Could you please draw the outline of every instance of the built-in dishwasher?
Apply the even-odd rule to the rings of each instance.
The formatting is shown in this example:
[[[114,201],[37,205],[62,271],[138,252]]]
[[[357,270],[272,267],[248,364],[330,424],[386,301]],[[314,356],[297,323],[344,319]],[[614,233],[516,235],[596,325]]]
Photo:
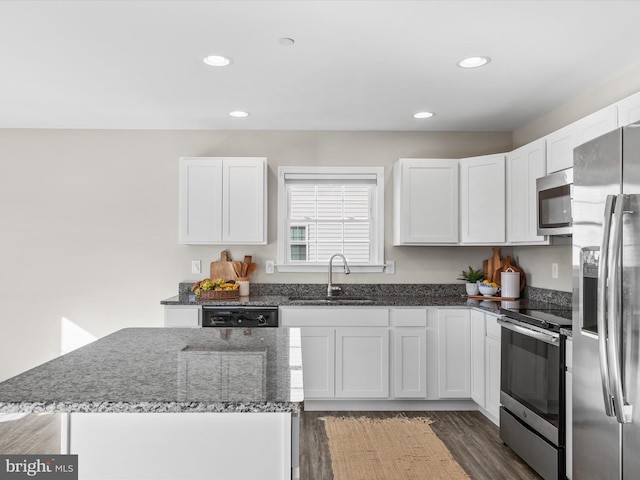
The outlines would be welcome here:
[[[202,327],[216,327],[227,328],[240,327],[244,328],[265,327],[278,327],[279,323],[278,318],[278,306],[228,306],[204,305],[202,309]]]

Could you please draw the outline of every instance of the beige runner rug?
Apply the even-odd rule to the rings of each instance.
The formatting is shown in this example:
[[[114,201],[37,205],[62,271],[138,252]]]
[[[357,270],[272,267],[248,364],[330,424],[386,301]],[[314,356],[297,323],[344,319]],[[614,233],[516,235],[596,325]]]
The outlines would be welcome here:
[[[469,479],[469,477],[454,459],[451,454],[429,426],[432,422],[428,417],[399,417],[386,419],[325,417],[325,427],[329,442],[334,480],[448,480]]]

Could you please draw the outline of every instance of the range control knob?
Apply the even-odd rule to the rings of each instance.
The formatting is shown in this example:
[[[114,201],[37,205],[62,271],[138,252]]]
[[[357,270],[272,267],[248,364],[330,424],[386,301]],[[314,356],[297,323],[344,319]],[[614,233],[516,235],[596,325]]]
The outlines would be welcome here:
[[[263,325],[267,324],[267,319],[264,315],[260,314],[256,319],[257,320],[259,325]]]

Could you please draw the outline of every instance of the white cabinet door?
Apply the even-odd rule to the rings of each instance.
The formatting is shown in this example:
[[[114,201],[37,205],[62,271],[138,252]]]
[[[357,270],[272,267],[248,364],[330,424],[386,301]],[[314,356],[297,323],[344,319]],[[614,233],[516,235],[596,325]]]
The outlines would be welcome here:
[[[545,237],[537,235],[537,210],[536,179],[544,176],[546,171],[546,159],[545,140],[541,139],[519,148],[507,154],[506,159],[506,210],[507,242],[521,244],[543,244],[549,242]]]
[[[438,346],[439,398],[471,398],[470,383],[470,370],[471,366],[470,353],[470,339],[471,335],[470,328],[470,313],[468,309],[438,309]]]
[[[479,157],[460,159],[460,233],[461,243],[474,244],[491,243],[489,244],[505,243],[505,155],[490,155]]]
[[[490,314],[485,314],[486,324],[485,357],[485,408],[493,422],[499,424],[500,390],[501,352],[501,328],[497,321],[497,317]]]
[[[200,326],[201,322],[201,307],[197,306],[179,305],[164,305],[164,327],[191,328],[196,328]]]
[[[576,123],[577,127],[576,142],[576,146],[580,145],[606,133],[616,129],[618,125],[617,105],[612,105],[580,119]],[[571,164],[573,167],[573,157]]]
[[[585,117],[550,134],[546,137],[547,153],[547,173],[551,173],[573,167],[573,149],[579,145],[610,131],[614,130],[618,125],[618,114],[616,105],[612,105]]]
[[[427,308],[394,308],[389,311],[393,328],[392,335],[391,371],[393,372],[393,398],[418,398],[425,399],[427,395]]]
[[[485,407],[485,339],[486,335],[485,314],[477,310],[470,310],[471,332],[471,397],[480,407]]]
[[[303,366],[303,383],[305,398],[309,399],[320,398],[335,398],[335,328],[311,327],[305,327],[301,329],[301,335]]]
[[[500,341],[486,336],[485,349],[485,375],[486,379],[485,392],[485,408],[489,414],[493,417],[494,421],[499,421],[500,395],[500,372],[501,350]]]
[[[179,244],[194,244],[217,243],[222,242],[222,161],[211,158],[181,158],[179,164]]]
[[[336,328],[336,398],[389,398],[389,332],[388,328]]]
[[[552,133],[545,137],[546,141],[546,169],[548,174],[568,168],[573,167],[573,150],[577,144],[576,138],[577,134],[575,124],[571,124]]]
[[[458,243],[458,159],[400,159],[394,166],[394,245],[453,244]]]
[[[222,239],[223,243],[238,244],[252,243],[257,244],[266,244],[266,158],[238,158],[231,161],[225,160],[223,164],[223,232]]]
[[[267,212],[266,183],[266,158],[201,157],[185,157],[180,159],[179,168],[179,242],[183,244],[266,244],[266,216]]]
[[[640,121],[640,93],[637,93],[624,99],[617,103],[618,119],[618,126],[622,127],[638,121]]]
[[[426,368],[427,364],[426,349],[427,333],[426,327],[396,327],[394,331],[394,356],[393,360],[394,382],[394,398],[426,398],[427,392],[426,384],[427,380]]]

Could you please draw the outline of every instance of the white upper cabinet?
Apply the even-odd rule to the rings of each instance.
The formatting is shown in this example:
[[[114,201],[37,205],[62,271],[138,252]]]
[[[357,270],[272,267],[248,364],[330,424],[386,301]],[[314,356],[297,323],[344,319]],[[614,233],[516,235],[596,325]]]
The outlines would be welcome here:
[[[551,173],[568,168],[573,167],[573,149],[579,145],[610,131],[616,129],[618,125],[618,111],[616,105],[611,105],[560,129],[550,134],[546,138],[547,168],[547,173]]]
[[[468,244],[499,244],[505,242],[505,154],[466,158],[460,160],[460,231],[461,243]]]
[[[458,174],[459,168],[457,159],[399,159],[394,166],[394,245],[454,244],[458,243]]]
[[[266,157],[183,157],[179,163],[179,244],[267,244],[267,194]]]
[[[544,236],[537,236],[537,216],[536,179],[545,176],[546,162],[545,139],[540,139],[517,149],[507,154],[506,159],[506,209],[507,243],[524,244],[548,243]]]
[[[618,126],[625,126],[640,121],[640,92],[624,99],[617,103],[618,115]]]

